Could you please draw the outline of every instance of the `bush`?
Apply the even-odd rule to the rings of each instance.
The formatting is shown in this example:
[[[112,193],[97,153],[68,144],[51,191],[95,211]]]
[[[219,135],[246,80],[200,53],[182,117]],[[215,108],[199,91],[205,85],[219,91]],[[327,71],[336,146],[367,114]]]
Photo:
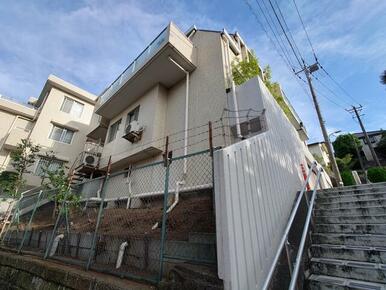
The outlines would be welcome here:
[[[367,172],[368,178],[371,182],[375,183],[380,182],[386,182],[386,168],[378,167],[371,167],[373,168],[369,168]]]
[[[356,185],[355,180],[352,174],[351,170],[345,170],[341,172],[341,177],[343,182],[345,186]]]

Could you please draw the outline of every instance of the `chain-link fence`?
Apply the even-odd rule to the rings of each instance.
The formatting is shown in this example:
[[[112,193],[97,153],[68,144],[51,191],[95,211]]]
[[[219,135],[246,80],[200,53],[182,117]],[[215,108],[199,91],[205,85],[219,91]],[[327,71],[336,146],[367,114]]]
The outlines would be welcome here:
[[[167,158],[163,161],[143,165],[78,184],[69,190],[61,202],[55,202],[55,196],[58,192],[54,190],[40,190],[22,197],[17,203],[12,213],[12,218],[1,238],[4,246],[21,251],[36,253],[47,258],[53,258],[80,265],[86,268],[130,278],[158,282],[173,265],[183,262],[206,263],[215,263],[215,222],[212,199],[213,175],[211,151],[206,150],[184,156]],[[70,202],[70,195],[78,197],[77,202]]]

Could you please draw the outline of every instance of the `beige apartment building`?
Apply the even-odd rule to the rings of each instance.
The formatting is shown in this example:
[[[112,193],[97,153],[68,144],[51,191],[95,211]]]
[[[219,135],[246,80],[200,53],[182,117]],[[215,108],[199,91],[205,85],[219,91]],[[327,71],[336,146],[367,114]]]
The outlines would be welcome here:
[[[67,168],[71,167],[84,149],[91,124],[94,108],[97,98],[98,97],[51,74],[47,80],[38,98],[30,98],[29,102],[29,106],[20,104],[14,101],[4,98],[0,98],[0,136],[1,140],[0,147],[0,161],[1,171],[13,171],[10,161],[10,153],[16,148],[18,143],[23,139],[29,138],[35,144],[41,146],[41,151],[37,160],[33,166],[29,169],[30,173],[25,176],[28,188],[40,185],[42,172],[42,165],[47,161],[45,158],[45,152],[53,151],[57,159],[50,163],[50,168],[56,168],[63,163]]]
[[[169,149],[173,151],[173,157],[209,148],[204,135],[209,121],[213,122],[213,134],[214,146],[225,146],[263,131],[264,123],[264,109],[261,100],[254,94],[239,92],[232,79],[232,63],[251,57],[251,51],[238,33],[230,34],[225,30],[221,31],[201,30],[193,27],[184,34],[175,24],[170,23],[151,43],[100,96],[95,113],[99,119],[99,123],[88,135],[89,139],[100,140],[104,143],[100,164],[100,168],[105,168],[111,155],[113,171],[121,170],[139,162],[149,162],[161,159],[165,144],[164,136],[169,136]],[[293,112],[290,121],[298,132],[303,142],[308,138],[302,123],[292,108]],[[254,82],[253,90],[258,91],[259,82]]]

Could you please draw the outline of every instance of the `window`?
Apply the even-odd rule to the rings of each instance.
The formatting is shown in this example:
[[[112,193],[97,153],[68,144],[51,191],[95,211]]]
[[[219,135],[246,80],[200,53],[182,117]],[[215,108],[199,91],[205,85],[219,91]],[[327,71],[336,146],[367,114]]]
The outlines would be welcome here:
[[[80,118],[82,114],[84,106],[85,105],[81,103],[67,97],[65,97],[61,107],[60,110],[64,112],[68,113],[75,117]]]
[[[42,176],[44,175],[44,171],[46,170],[52,172],[58,170],[62,165],[63,167],[64,162],[60,160],[56,160],[48,159],[44,157],[40,157],[40,158],[35,169],[35,175]]]
[[[111,125],[110,128],[107,142],[109,142],[113,141],[116,137],[119,130],[119,127],[121,123],[121,119]]]
[[[53,127],[49,136],[50,139],[60,142],[68,144],[71,144],[73,137],[75,132],[69,129],[55,125],[53,125]]]
[[[139,106],[134,109],[135,110],[130,111],[127,115],[126,122],[126,128],[131,122],[135,121],[138,121],[139,109],[140,107]]]

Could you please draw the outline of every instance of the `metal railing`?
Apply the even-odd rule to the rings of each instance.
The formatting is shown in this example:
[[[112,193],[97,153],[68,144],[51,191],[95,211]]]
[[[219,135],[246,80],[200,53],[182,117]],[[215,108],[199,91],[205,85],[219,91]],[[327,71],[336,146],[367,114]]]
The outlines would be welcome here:
[[[123,84],[133,76],[135,72],[147,62],[151,57],[155,55],[155,54],[164,43],[167,36],[168,30],[167,26],[139,55],[118,77],[100,96],[102,106],[108,99],[110,99],[113,94],[118,91],[122,84]]]
[[[291,280],[290,285],[288,289],[292,290],[296,288],[297,282],[307,236],[310,223],[317,190],[320,180],[321,174],[323,169],[318,167],[317,174],[315,184],[312,192],[312,196],[309,202],[306,191],[307,186],[313,173],[314,168],[317,168],[317,164],[315,161],[311,166],[308,172],[307,177],[297,198],[295,204],[293,208],[286,227],[278,248],[273,261],[270,268],[266,279],[262,289],[265,290],[269,289],[274,273],[283,250],[285,248]],[[296,260],[294,266],[291,259],[289,244],[288,240],[290,231],[293,225],[296,216],[300,207],[301,201],[303,200],[303,196],[305,198],[308,208],[306,219],[303,230],[302,236],[300,241],[297,255]]]

